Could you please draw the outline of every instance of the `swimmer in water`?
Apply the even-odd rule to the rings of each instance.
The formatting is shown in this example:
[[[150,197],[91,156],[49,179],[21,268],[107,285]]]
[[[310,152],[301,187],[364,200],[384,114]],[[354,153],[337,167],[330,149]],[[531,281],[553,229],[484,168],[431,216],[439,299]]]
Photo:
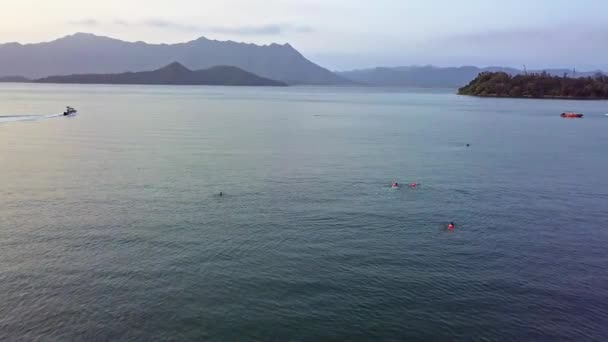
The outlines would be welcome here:
[[[452,230],[456,227],[455,226],[454,222],[450,222],[450,224],[448,226],[448,230]]]
[[[410,187],[416,187],[419,185],[416,183],[412,183],[411,182]]]
[[[223,192],[219,192],[218,196],[223,196]]]
[[[470,147],[470,144],[467,143],[466,146],[469,147]]]
[[[394,188],[398,188],[399,186],[400,185],[396,182],[392,184],[393,189]]]

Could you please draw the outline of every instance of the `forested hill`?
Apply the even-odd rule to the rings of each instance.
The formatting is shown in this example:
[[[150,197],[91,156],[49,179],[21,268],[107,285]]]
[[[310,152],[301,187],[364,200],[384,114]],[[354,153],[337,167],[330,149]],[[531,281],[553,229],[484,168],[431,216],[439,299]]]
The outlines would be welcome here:
[[[131,72],[116,74],[82,74],[62,76],[52,76],[36,80],[33,82],[44,83],[64,83],[87,84],[127,84],[150,85],[214,85],[237,86],[287,86],[283,82],[267,79],[245,71],[239,68],[231,66],[218,66],[208,69],[192,71],[179,63],[175,62],[154,71],[136,72]]]
[[[494,97],[518,97],[541,98],[565,98],[588,99],[608,99],[608,76],[599,74],[592,77],[576,78],[553,76],[545,72],[532,74],[512,76],[504,72],[483,72],[467,85],[459,89],[459,94],[464,95],[468,95]]]

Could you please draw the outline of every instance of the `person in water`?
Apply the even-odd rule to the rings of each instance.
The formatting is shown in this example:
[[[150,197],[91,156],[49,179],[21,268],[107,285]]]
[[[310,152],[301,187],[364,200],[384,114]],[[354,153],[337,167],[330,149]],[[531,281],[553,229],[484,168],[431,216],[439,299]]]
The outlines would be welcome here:
[[[392,184],[392,187],[396,188],[399,187],[399,184],[396,182]]]
[[[448,229],[451,230],[452,230],[456,227],[455,226],[454,222],[450,222],[448,225]]]

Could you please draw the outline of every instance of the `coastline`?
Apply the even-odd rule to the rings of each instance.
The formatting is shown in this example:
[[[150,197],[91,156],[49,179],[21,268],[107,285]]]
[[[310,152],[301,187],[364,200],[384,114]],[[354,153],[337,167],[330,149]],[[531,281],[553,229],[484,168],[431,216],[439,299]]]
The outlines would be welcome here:
[[[570,100],[593,101],[608,101],[608,97],[597,98],[581,97],[576,97],[554,96],[544,96],[540,97],[528,96],[514,96],[504,95],[490,94],[486,95],[468,94],[456,93],[457,95],[462,96],[468,96],[482,98],[493,98],[516,99],[526,99],[549,100]]]

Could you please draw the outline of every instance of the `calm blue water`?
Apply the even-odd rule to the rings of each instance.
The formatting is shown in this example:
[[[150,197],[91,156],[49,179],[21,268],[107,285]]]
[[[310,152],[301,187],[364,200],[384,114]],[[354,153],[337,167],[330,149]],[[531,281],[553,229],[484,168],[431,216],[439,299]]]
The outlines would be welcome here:
[[[57,341],[82,340],[255,340],[272,341],[367,340],[608,340],[608,116],[608,102],[490,99],[455,96],[451,91],[361,89],[357,88],[259,88],[23,85],[1,84],[0,115],[51,115],[71,104],[82,112],[74,118],[36,116],[0,119],[0,339]],[[587,113],[582,120],[560,119],[558,114],[569,109]],[[392,181],[422,183],[418,188],[390,189]],[[444,228],[450,220],[458,226],[452,233]]]

